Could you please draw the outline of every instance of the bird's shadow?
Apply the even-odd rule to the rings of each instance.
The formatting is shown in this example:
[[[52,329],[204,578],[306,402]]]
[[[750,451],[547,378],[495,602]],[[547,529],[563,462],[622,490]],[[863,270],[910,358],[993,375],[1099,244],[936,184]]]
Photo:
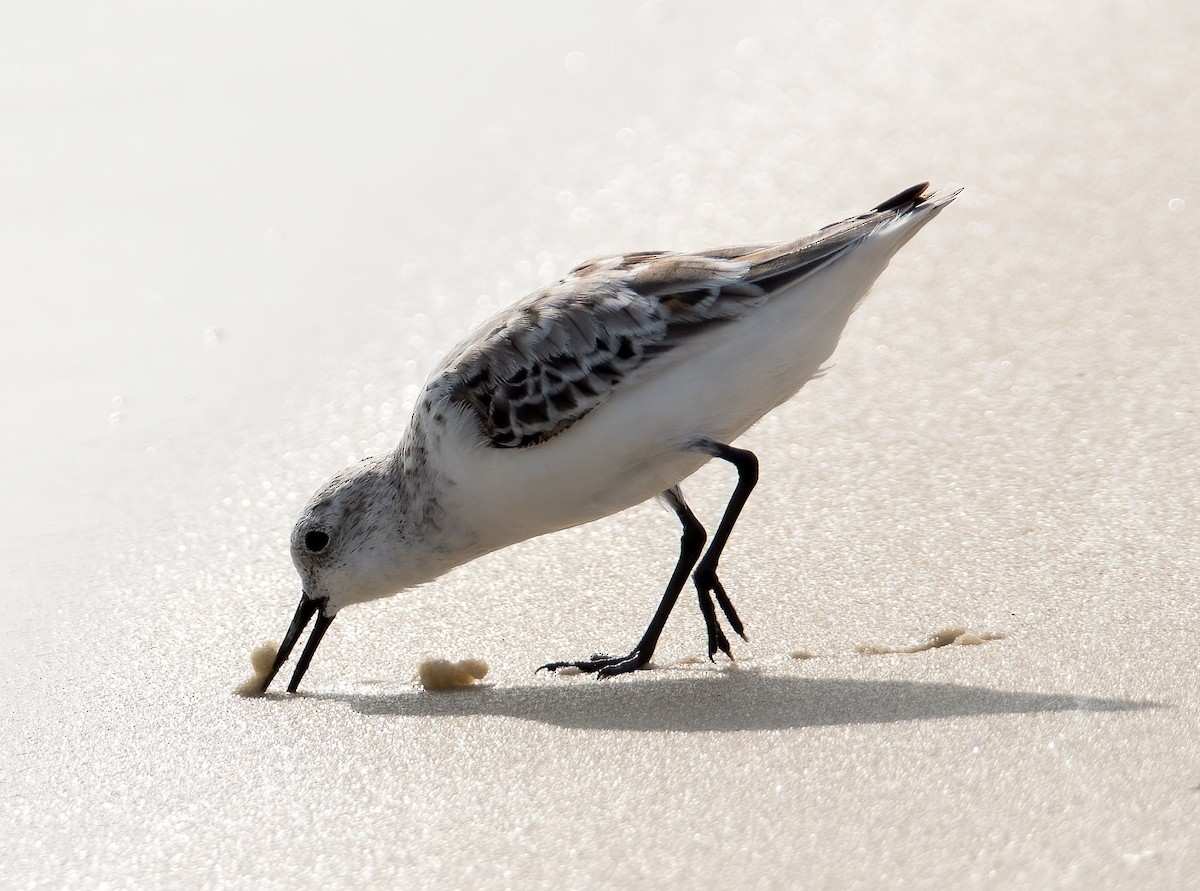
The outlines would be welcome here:
[[[947,683],[818,679],[771,676],[741,669],[690,678],[675,677],[629,683],[607,683],[581,678],[557,683],[510,687],[481,686],[437,694],[418,690],[378,694],[302,694],[304,698],[340,701],[363,715],[406,718],[427,717],[504,716],[573,729],[641,731],[722,732],[887,723],[957,717],[1058,712],[1116,712],[1160,707],[1160,703],[1048,693],[1016,692]]]

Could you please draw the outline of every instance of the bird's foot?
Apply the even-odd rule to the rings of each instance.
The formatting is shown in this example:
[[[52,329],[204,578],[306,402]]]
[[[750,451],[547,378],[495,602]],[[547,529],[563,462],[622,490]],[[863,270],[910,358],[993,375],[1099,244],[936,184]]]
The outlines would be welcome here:
[[[650,658],[642,655],[640,648],[636,648],[630,653],[623,656],[616,656],[605,654],[595,654],[588,660],[552,662],[542,665],[537,671],[545,670],[555,672],[567,668],[572,668],[585,673],[593,673],[602,678],[610,677],[646,668],[649,664]]]
[[[741,621],[731,601],[716,574],[715,568],[699,567],[692,576],[696,585],[700,608],[706,625],[708,654],[710,661],[715,661],[714,657],[718,650],[724,653],[729,659],[733,659],[729,642],[718,621],[713,601],[714,596],[731,628],[744,640],[748,641]]]
[[[706,625],[708,659],[715,662],[715,654],[718,650],[724,653],[729,659],[733,659],[729,641],[720,626],[715,614],[715,610],[711,596],[707,590],[698,587],[699,602],[701,611]]]

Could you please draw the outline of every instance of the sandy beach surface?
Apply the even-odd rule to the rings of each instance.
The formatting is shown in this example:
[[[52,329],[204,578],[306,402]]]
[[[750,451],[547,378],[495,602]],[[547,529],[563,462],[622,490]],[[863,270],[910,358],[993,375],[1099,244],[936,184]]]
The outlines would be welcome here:
[[[64,15],[36,5],[4,13],[0,44],[4,437],[5,549],[0,577],[0,883],[6,887],[469,888],[1191,888],[1200,876],[1200,479],[1200,91],[1200,7],[1193,3],[617,3],[452,10],[308,5],[86,6]],[[727,550],[721,573],[749,626],[734,663],[708,664],[695,598],[684,595],[649,671],[607,682],[533,673],[542,662],[629,649],[654,609],[677,552],[676,520],[654,504],[489,555],[405,596],[345,611],[329,632],[299,696],[236,697],[254,646],[281,638],[299,593],[286,542],[301,504],[335,470],[393,446],[428,370],[477,321],[591,256],[639,248],[690,248],[800,236],[925,179],[967,190],[898,256],[849,326],[830,371],[740,440],[762,458],[762,479]],[[427,693],[413,679],[425,657],[486,660],[487,679],[459,692]],[[684,486],[699,516],[714,524],[734,482],[727,468],[708,466]],[[915,648],[950,628],[992,640]]]

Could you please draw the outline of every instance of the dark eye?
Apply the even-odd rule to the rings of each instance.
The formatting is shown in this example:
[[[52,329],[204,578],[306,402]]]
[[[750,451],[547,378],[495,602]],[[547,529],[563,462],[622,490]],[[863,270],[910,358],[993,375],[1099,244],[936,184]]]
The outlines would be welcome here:
[[[313,530],[307,533],[304,540],[305,546],[308,551],[315,553],[322,551],[327,545],[329,541],[329,536],[325,531]]]

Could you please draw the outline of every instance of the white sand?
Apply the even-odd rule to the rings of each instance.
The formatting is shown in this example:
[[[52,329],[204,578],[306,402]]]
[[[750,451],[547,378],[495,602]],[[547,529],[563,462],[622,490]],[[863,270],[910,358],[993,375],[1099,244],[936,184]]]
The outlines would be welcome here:
[[[0,834],[3,883],[55,887],[756,888],[1184,888],[1200,874],[1200,685],[1197,681],[1200,350],[1200,91],[1196,91],[1196,4],[894,4],[608,4],[594,20],[546,3],[523,15],[308,9],[64,16],[31,5],[0,28],[3,253],[6,518],[0,633]],[[927,178],[965,184],[964,195],[902,252],[850,326],[830,373],[742,440],[762,457],[762,477],[721,569],[751,635],[733,669],[676,664],[704,647],[695,598],[683,597],[650,672],[612,682],[533,675],[539,663],[630,647],[656,605],[679,539],[672,517],[653,506],[493,555],[396,601],[345,610],[327,636],[298,697],[249,702],[229,695],[254,641],[283,634],[298,595],[286,537],[304,497],[346,462],[390,446],[435,358],[481,317],[590,255],[629,248],[688,247],[798,235]],[[426,696],[407,682],[423,653],[478,653],[492,665],[487,696]],[[902,647],[949,626],[1005,632],[1005,640],[875,659],[853,652],[864,641]],[[699,516],[714,523],[734,480],[725,468],[708,468],[687,489]]]

